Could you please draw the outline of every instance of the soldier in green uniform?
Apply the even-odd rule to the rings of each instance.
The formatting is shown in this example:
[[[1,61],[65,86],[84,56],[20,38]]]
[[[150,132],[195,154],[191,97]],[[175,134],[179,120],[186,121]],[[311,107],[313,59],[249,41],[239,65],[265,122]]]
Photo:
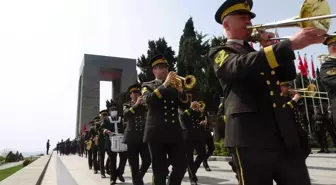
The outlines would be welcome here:
[[[265,31],[260,33],[260,43],[263,48],[258,51],[254,50],[248,43],[251,39],[252,29],[247,29],[255,15],[251,10],[253,4],[252,0],[226,0],[216,12],[215,19],[225,30],[228,40],[224,45],[211,48],[208,56],[224,91],[226,123],[225,136],[225,145],[231,149],[233,160],[236,166],[240,184],[255,184],[272,185],[274,179],[279,185],[286,184],[311,184],[305,161],[305,152],[301,150],[299,135],[296,128],[293,117],[289,116],[290,112],[283,107],[289,106],[281,95],[280,86],[280,81],[289,81],[295,79],[296,71],[294,63],[295,55],[294,50],[302,49],[310,45],[323,42],[326,31],[315,28],[303,28],[291,38],[275,44],[269,39],[276,35]]]
[[[183,90],[183,87],[178,87],[174,88],[172,85],[176,78],[176,72],[168,72],[168,63],[163,55],[157,55],[151,58],[150,64],[152,68],[152,71],[156,79],[142,84],[142,91],[143,97],[148,108],[147,119],[144,134],[144,142],[148,142],[149,149],[151,156],[153,173],[154,175],[154,184],[159,185],[166,184],[167,168],[167,154],[173,170],[168,180],[168,185],[173,185],[180,184],[185,174],[187,165],[186,153],[185,148],[182,129],[180,125],[178,111],[179,107],[184,107],[184,102],[187,98]]]
[[[149,152],[147,144],[143,142],[144,126],[145,128],[147,108],[144,103],[143,99],[141,95],[141,85],[137,84],[133,84],[127,89],[130,95],[131,101],[127,102],[123,105],[123,109],[124,119],[127,123],[127,127],[125,131],[124,141],[127,145],[127,149],[128,149],[127,153],[132,175],[132,179],[133,185],[144,185],[143,178],[149,167],[151,163]],[[140,168],[139,166],[139,155],[141,158],[142,163]]]
[[[326,60],[321,66],[320,73],[320,77],[321,81],[327,92],[330,99],[331,107],[331,113],[332,113],[330,117],[332,117],[333,124],[336,125],[336,36],[331,36],[326,39],[324,43],[328,48],[329,53],[329,57]]]

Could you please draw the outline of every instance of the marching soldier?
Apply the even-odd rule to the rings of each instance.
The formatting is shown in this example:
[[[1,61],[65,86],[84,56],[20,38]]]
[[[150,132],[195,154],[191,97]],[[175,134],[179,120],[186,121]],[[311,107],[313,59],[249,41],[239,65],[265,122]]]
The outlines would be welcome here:
[[[96,124],[100,121],[100,117],[98,116],[96,117],[95,117],[93,121],[92,126],[90,129],[90,138],[92,142],[91,149],[92,155],[92,159],[94,171],[94,174],[97,174],[99,169],[98,166],[98,133],[96,128]]]
[[[206,155],[204,139],[203,134],[202,136],[203,130],[202,125],[204,125],[205,120],[202,120],[202,114],[199,109],[200,109],[200,106],[198,102],[194,101],[195,102],[191,102],[190,108],[184,111],[181,116],[181,124],[183,129],[185,141],[186,143],[187,153],[188,167],[188,171],[190,182],[193,185],[197,185],[198,178],[197,178],[196,174],[198,169],[200,165],[204,160]],[[198,154],[195,161],[194,160],[194,150],[196,150],[197,154]]]
[[[101,126],[99,130],[98,129],[99,137],[98,135],[99,139],[98,137],[99,158],[100,168],[101,178],[106,178],[105,173],[105,164],[104,166],[105,158],[105,153],[106,149],[105,136],[103,132],[103,128]],[[108,114],[107,110],[103,110],[99,113],[102,122],[109,121],[108,118]]]
[[[314,130],[317,137],[317,139],[320,145],[320,151],[317,152],[319,153],[329,153],[328,149],[328,145],[326,133],[327,128],[326,128],[328,123],[327,122],[326,118],[321,112],[319,108],[315,106],[314,109],[314,114],[312,117],[312,121],[314,126]]]
[[[330,112],[331,110],[330,118],[332,118],[331,123],[332,121],[333,125],[334,126],[330,125],[333,131],[331,131],[331,135],[335,137],[333,137],[334,142],[336,142],[335,136],[336,126],[336,36],[332,36],[330,37],[329,37],[325,40],[324,45],[328,46],[329,55],[326,59],[326,60],[321,66],[320,73],[320,77],[321,81],[327,92],[331,103]]]
[[[108,107],[111,120],[105,120],[102,125],[103,133],[105,134],[106,150],[107,154],[108,152],[109,160],[110,184],[116,184],[117,177],[121,182],[125,182],[125,180],[123,176],[126,163],[127,159],[127,156],[126,152],[115,152],[111,150],[111,146],[112,144],[110,139],[110,135],[112,135],[124,133],[123,122],[120,115],[119,114],[118,110],[118,106],[113,102],[112,101],[110,107]],[[118,153],[120,158],[118,168],[116,167],[117,163],[117,157]]]
[[[125,132],[124,141],[127,145],[128,150],[127,153],[132,175],[132,181],[134,185],[144,185],[143,178],[149,167],[151,163],[149,152],[147,144],[143,143],[143,136],[145,124],[146,120],[145,121],[146,115],[146,107],[144,104],[142,96],[140,96],[141,92],[140,91],[141,85],[137,84],[129,86],[128,91],[130,94],[131,101],[128,102],[123,105],[124,118],[127,122],[127,127]],[[142,163],[141,167],[139,167],[139,155],[140,155]]]
[[[203,135],[205,143],[205,146],[207,149],[205,158],[203,162],[203,167],[204,167],[206,171],[211,171],[211,170],[208,164],[208,159],[213,153],[215,148],[214,144],[214,140],[212,134],[213,129],[211,121],[209,119],[209,115],[207,111],[205,111],[205,104],[203,101],[199,102],[204,107],[200,106],[201,118],[202,122],[204,120],[202,127],[203,127]]]
[[[152,68],[152,71],[156,79],[152,81],[143,83],[142,88],[142,94],[148,109],[147,118],[144,134],[144,142],[148,142],[149,149],[151,156],[153,173],[154,175],[154,183],[158,185],[166,184],[166,178],[168,170],[167,167],[167,154],[168,154],[170,163],[174,167],[168,181],[169,185],[181,184],[183,178],[186,171],[187,162],[182,129],[180,125],[178,112],[179,106],[183,107],[183,103],[187,98],[183,91],[183,87],[179,87],[173,88],[172,85],[176,79],[176,72],[168,72],[168,61],[161,55],[156,55],[151,59],[150,64]]]
[[[310,45],[323,42],[325,31],[315,28],[305,28],[289,39],[275,44],[268,39],[276,36],[272,33],[261,31],[260,44],[264,47],[256,52],[248,43],[251,37],[252,29],[246,29],[256,15],[250,11],[253,5],[252,0],[226,0],[220,7],[216,13],[215,18],[218,23],[222,25],[225,30],[228,40],[224,45],[211,48],[209,58],[224,91],[226,123],[225,145],[230,148],[237,170],[240,184],[257,184],[269,185],[273,184],[273,179],[279,184],[311,184],[307,168],[305,164],[305,156],[301,152],[299,136],[296,129],[293,117],[289,116],[289,110],[282,108],[288,106],[281,95],[279,81],[289,81],[295,79],[296,73],[294,62],[295,56],[294,50],[298,50]]]

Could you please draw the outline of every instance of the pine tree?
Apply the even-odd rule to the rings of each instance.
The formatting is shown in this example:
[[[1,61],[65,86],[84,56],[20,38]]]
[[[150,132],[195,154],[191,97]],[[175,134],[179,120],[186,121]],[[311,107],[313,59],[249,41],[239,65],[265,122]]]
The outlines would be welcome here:
[[[141,55],[137,60],[137,67],[139,67],[141,71],[139,75],[138,76],[140,83],[153,80],[155,78],[152,72],[152,68],[150,65],[150,60],[153,56],[157,54],[161,54],[166,58],[169,65],[169,71],[175,71],[176,59],[175,54],[175,50],[174,52],[170,45],[169,47],[168,45],[164,38],[159,38],[157,41],[151,40],[148,42],[148,46],[147,55]]]

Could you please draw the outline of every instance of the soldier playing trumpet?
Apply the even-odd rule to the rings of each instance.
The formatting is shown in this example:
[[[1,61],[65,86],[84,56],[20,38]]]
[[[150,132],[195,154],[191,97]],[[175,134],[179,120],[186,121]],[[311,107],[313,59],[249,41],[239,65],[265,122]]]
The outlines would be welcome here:
[[[144,104],[143,97],[139,95],[141,94],[140,90],[141,86],[138,84],[134,84],[129,87],[128,90],[131,100],[123,105],[124,118],[127,123],[127,127],[125,131],[124,141],[127,145],[128,150],[127,153],[132,175],[132,179],[133,185],[144,185],[143,178],[149,167],[151,163],[148,147],[143,141],[143,136],[146,119],[146,115],[147,109]],[[142,164],[139,168],[139,155],[140,155]]]

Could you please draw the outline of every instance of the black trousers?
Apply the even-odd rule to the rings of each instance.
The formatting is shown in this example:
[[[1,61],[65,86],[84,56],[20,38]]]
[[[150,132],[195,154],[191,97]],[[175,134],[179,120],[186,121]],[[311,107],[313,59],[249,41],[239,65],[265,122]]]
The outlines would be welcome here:
[[[105,148],[103,147],[101,148],[99,148],[99,160],[100,166],[99,164],[100,168],[100,171],[101,175],[105,175],[105,164],[104,166],[105,158]]]
[[[110,151],[107,151],[109,158],[108,157],[109,163],[109,168],[107,169],[106,170],[110,172],[110,181],[116,181],[117,177],[123,175],[124,173],[125,167],[127,160],[127,153],[125,152],[113,152],[109,150]],[[116,165],[117,167],[117,156],[119,153],[119,164],[117,169]]]
[[[142,185],[144,184],[143,179],[144,176],[150,166],[151,162],[148,146],[148,145],[144,143],[139,143],[141,144],[127,144],[128,149],[127,153],[128,157],[128,161],[130,166],[132,175],[132,179],[133,185]],[[139,161],[139,155],[140,155],[142,163],[140,168]]]
[[[180,185],[183,178],[185,174],[187,166],[187,161],[186,156],[185,145],[184,141],[178,141],[176,142],[166,143],[150,142],[148,143],[150,155],[152,160],[152,168],[154,177],[154,181],[155,185],[166,185],[166,177],[168,169],[167,168],[167,155],[168,153],[169,160],[173,168],[169,179],[167,185]]]
[[[207,162],[208,158],[211,156],[212,156],[213,153],[215,149],[214,142],[214,141],[213,137],[207,137],[205,138],[205,142],[206,148],[207,148],[205,161]]]
[[[323,129],[322,131],[317,131],[315,132],[316,134],[317,139],[320,145],[321,150],[324,150],[328,148],[327,138],[326,133]]]
[[[86,151],[88,152],[88,164],[90,169],[92,169],[93,164],[92,166],[93,157],[93,153],[91,148],[90,150]]]
[[[49,148],[48,146],[46,152],[48,156],[49,153]]]
[[[237,169],[238,178],[241,185],[273,185],[273,180],[276,181],[277,185],[311,185],[309,174],[305,162],[305,157],[304,152],[300,149],[288,149],[270,150],[258,148],[231,148],[233,158],[233,162]]]
[[[92,159],[94,171],[98,171],[99,170],[98,165],[98,148],[96,147],[92,149],[92,153],[93,157]]]
[[[197,180],[196,174],[198,169],[199,168],[201,163],[203,162],[206,157],[206,153],[205,144],[203,140],[193,140],[191,141],[186,141],[187,154],[188,168],[188,172],[190,180],[196,182]],[[194,149],[197,153],[197,156],[195,162],[194,159],[194,155],[193,157],[194,151]]]

